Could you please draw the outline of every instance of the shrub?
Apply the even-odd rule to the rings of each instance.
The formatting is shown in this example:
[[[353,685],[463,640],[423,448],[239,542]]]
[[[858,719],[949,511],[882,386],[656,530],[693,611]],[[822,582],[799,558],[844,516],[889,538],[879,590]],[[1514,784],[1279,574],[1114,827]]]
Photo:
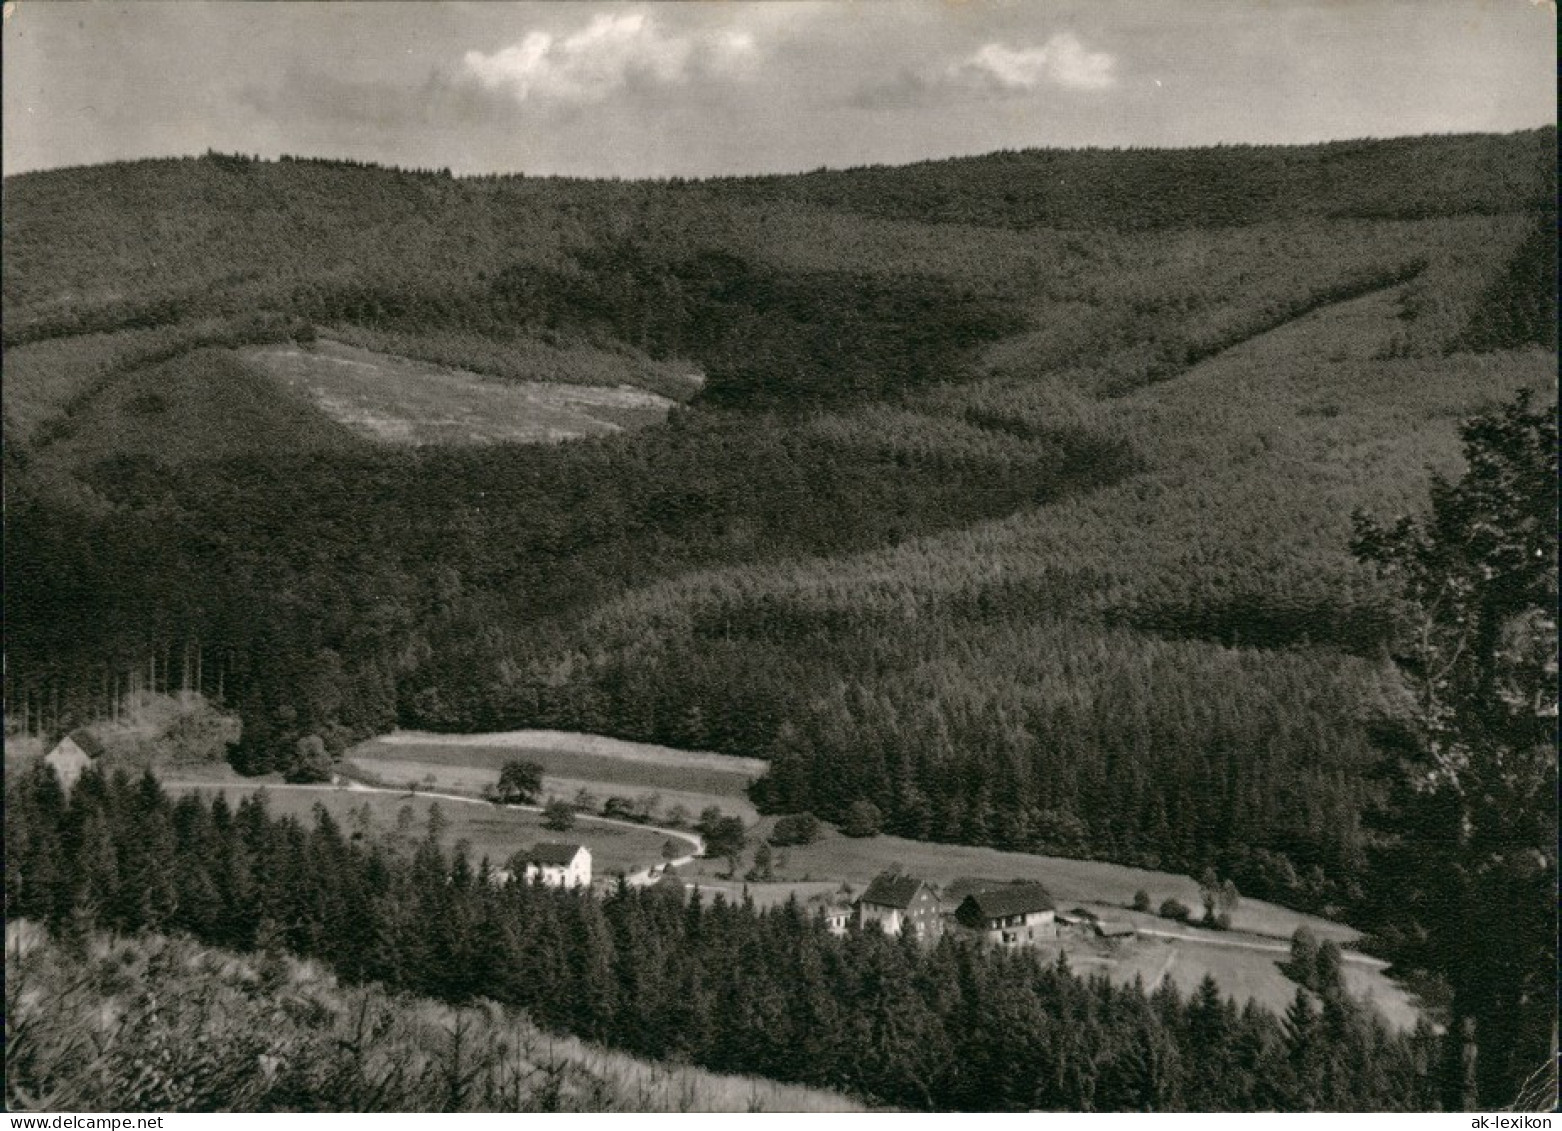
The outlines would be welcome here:
[[[1310,928],[1304,925],[1296,928],[1291,940],[1291,949],[1289,961],[1284,968],[1285,974],[1298,984],[1310,988],[1315,984],[1318,952],[1318,940]]]
[[[1343,955],[1339,945],[1332,940],[1325,940],[1318,946],[1312,989],[1322,995],[1328,995],[1341,991],[1344,985],[1343,974]]]
[[[574,808],[567,802],[558,798],[550,798],[544,808],[544,816],[543,823],[550,830],[560,832],[568,831],[574,826],[576,819]]]
[[[536,763],[522,760],[505,762],[502,768],[498,784],[498,795],[501,802],[508,804],[532,804],[542,789],[542,767]]]
[[[332,763],[323,741],[318,735],[309,735],[298,740],[295,746],[293,759],[284,773],[284,781],[294,784],[309,784],[329,782],[332,776]]]
[[[1160,917],[1180,922],[1187,922],[1191,914],[1189,907],[1175,898],[1169,898],[1161,904],[1158,912]]]
[[[861,838],[873,837],[879,834],[882,828],[882,812],[871,801],[859,800],[850,805],[846,818],[840,825],[840,832],[848,837]]]
[[[1149,894],[1145,890],[1141,889],[1135,892],[1132,902],[1132,906],[1133,910],[1141,912],[1149,912],[1152,906]]]
[[[817,840],[820,830],[820,823],[810,812],[793,815],[783,816],[776,821],[773,831],[768,839],[771,844],[779,847],[810,844]]]
[[[718,812],[713,815],[707,810],[696,827],[705,840],[705,855],[712,858],[719,857],[731,858],[742,852],[747,842],[745,829],[741,818],[734,816],[723,816]]]

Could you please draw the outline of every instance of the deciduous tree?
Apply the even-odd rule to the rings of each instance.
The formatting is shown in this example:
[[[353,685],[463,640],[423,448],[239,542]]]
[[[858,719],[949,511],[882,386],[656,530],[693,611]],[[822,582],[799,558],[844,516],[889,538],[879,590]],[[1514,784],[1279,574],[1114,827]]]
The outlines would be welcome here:
[[[502,768],[498,784],[498,799],[505,804],[533,804],[542,788],[542,767],[536,763],[522,760],[508,761]]]

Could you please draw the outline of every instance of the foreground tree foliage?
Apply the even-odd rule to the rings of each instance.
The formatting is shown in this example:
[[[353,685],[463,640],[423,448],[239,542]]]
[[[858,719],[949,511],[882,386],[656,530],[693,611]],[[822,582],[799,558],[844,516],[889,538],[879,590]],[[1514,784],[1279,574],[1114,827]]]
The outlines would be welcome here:
[[[116,935],[94,931],[70,939],[48,938],[32,923],[16,922],[7,929],[5,1098],[7,1111],[268,1112],[522,1112],[859,1111],[845,1096],[747,1077],[719,1076],[690,1066],[653,1064],[547,1032],[490,1001],[454,1006],[376,987],[344,987],[318,964],[274,950],[238,954],[177,937]]]
[[[1398,658],[1411,699],[1384,727],[1384,738],[1398,765],[1388,804],[1376,817],[1381,835],[1370,874],[1383,944],[1399,965],[1441,975],[1451,988],[1450,1027],[1455,1034],[1445,1078],[1445,1102],[1453,1108],[1490,1108],[1510,1104],[1531,1075],[1549,1076],[1554,1097],[1556,1048],[1558,467],[1555,411],[1524,398],[1468,422],[1463,431],[1467,470],[1460,480],[1435,482],[1430,515],[1384,527],[1361,517],[1355,550],[1401,585],[1408,622]]]
[[[437,827],[408,855],[373,839],[351,838],[320,808],[312,828],[268,815],[263,794],[230,806],[193,795],[171,800],[154,780],[84,774],[67,799],[50,770],[36,767],[8,781],[6,800],[6,914],[47,924],[67,946],[90,950],[93,930],[170,932],[236,951],[318,959],[344,979],[464,1005],[483,999],[524,1010],[537,1025],[648,1057],[838,1089],[877,1102],[918,1109],[1022,1110],[1423,1110],[1431,1106],[1439,1040],[1427,1026],[1399,1035],[1343,994],[1303,995],[1284,1021],[1251,1005],[1240,1008],[1208,980],[1187,1001],[1168,983],[1154,991],[1079,976],[1028,951],[1003,952],[947,938],[931,949],[872,930],[837,940],[795,902],[771,909],[622,886],[606,898],[492,879],[490,868],[440,844]],[[334,1094],[314,1061],[287,1059],[298,1084]],[[505,1064],[472,1077],[479,1089],[513,1078]],[[273,989],[261,985],[251,1015],[265,1016]],[[492,1019],[471,1032],[474,1040],[497,1027]],[[26,1017],[8,1009],[8,1026]]]

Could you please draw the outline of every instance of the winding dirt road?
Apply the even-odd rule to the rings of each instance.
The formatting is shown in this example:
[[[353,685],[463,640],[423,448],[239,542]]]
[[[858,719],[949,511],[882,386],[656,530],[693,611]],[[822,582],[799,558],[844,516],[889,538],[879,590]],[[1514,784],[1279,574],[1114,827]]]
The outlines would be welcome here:
[[[421,790],[411,793],[404,788],[372,786],[348,779],[345,783],[311,785],[307,784],[265,783],[257,787],[269,790],[313,791],[318,792],[367,792],[503,808],[532,813],[543,813],[542,806],[497,803],[465,795]],[[646,886],[655,881],[666,867],[684,867],[705,852],[703,838],[696,833],[587,814],[576,814],[577,821],[641,830],[652,829],[687,843],[693,849],[690,853],[665,862],[626,874],[625,879],[632,886]],[[164,786],[168,789],[216,788],[222,784],[209,781],[165,781]]]

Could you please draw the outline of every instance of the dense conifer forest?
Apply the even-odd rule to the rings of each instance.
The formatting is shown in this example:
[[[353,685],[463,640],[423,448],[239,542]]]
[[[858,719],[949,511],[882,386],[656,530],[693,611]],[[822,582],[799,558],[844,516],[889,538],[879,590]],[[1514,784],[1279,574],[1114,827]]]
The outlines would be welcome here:
[[[897,835],[1229,875],[1243,892],[1337,915],[1383,916],[1370,813],[1389,800],[1381,717],[1404,693],[1396,656],[1410,621],[1391,581],[1352,556],[1350,515],[1424,512],[1431,470],[1459,472],[1458,422],[1555,378],[1555,132],[1180,151],[1022,152],[912,166],[700,182],[582,182],[221,155],[60,170],[8,179],[4,202],[7,725],[49,737],[105,715],[129,689],[203,690],[243,717],[231,762],[245,774],[285,770],[306,735],[333,752],[397,725],[454,731],[556,726],[769,759],[756,804],[836,821],[866,800]],[[1391,1038],[1340,1002],[1287,1020],[1237,1013],[1216,992],[1178,1003],[948,946],[921,956],[874,938],[831,944],[798,912],[674,908],[626,893],[604,904],[488,885],[434,844],[408,872],[325,824],[313,831],[168,803],[151,786],[95,785],[67,810],[35,781],[8,825],[8,914],[182,931],[237,949],[266,945],[263,919],[344,974],[457,1001],[477,994],[528,1007],[539,1021],[639,1052],[838,1088],[904,1107],[964,1106],[1001,1080],[1003,1106],[1420,1106],[1426,1036]],[[243,348],[332,337],[516,380],[514,357],[571,348],[699,369],[664,426],[551,446],[399,447],[376,444],[248,365]],[[112,829],[135,804],[169,827],[161,847],[183,854],[131,908],[119,879],[88,896],[72,890],[49,822],[78,820],[121,872],[140,857]],[[417,948],[482,946],[558,963],[550,937],[590,942],[592,998],[556,1001],[534,984],[446,984],[436,972],[488,966]],[[217,877],[183,844],[231,835],[332,887],[315,908],[262,914],[223,883],[273,884],[269,863]],[[753,982],[728,1032],[692,957],[823,980],[818,1016],[755,1019],[786,999]],[[1001,982],[1026,1038],[986,1049],[977,1020],[988,978]],[[613,982],[640,968],[617,953],[669,962],[655,995]],[[1334,1069],[1297,1075],[1316,1025],[1326,1026]],[[638,1009],[693,1009],[674,1048]],[[11,899],[11,825],[35,875]],[[178,915],[174,922],[155,907],[166,883],[194,884]],[[1211,1076],[1185,1052],[1213,1041],[1233,1059]],[[869,1023],[879,1059],[842,1059]],[[469,937],[433,939],[432,923],[470,922]],[[1043,1047],[1058,1076],[1026,1076]],[[842,1002],[894,1012],[871,1023]]]

